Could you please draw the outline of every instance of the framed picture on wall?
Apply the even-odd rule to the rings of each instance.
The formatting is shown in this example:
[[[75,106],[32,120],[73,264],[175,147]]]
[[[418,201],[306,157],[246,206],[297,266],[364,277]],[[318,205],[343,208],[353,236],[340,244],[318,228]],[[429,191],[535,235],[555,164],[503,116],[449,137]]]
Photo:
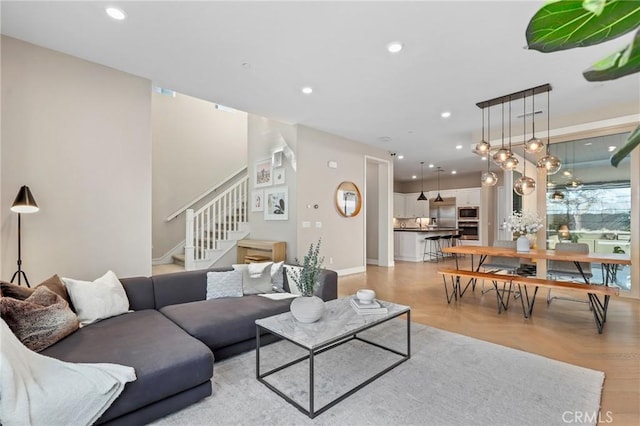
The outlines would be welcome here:
[[[256,162],[254,172],[254,187],[263,187],[272,185],[272,163],[270,158]]]
[[[282,167],[278,168],[274,168],[273,171],[273,181],[274,185],[283,185],[285,182],[285,169]]]
[[[264,190],[264,220],[288,220],[289,203],[288,202],[288,187],[284,186],[280,186]]]
[[[253,190],[251,193],[251,211],[254,212],[259,212],[264,210],[264,190]]]

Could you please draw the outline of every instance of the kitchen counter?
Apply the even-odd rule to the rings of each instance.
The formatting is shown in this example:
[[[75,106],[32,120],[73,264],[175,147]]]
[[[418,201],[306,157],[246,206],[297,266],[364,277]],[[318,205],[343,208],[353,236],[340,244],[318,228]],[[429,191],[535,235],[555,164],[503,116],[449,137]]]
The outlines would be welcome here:
[[[394,231],[403,232],[410,232],[429,233],[446,232],[448,233],[460,231],[458,230],[460,229],[456,228],[442,227],[444,228],[394,228]]]
[[[394,259],[398,260],[416,262],[422,262],[425,248],[425,236],[450,235],[459,230],[456,228],[450,227],[432,228],[434,229],[422,228],[394,228],[394,239]]]

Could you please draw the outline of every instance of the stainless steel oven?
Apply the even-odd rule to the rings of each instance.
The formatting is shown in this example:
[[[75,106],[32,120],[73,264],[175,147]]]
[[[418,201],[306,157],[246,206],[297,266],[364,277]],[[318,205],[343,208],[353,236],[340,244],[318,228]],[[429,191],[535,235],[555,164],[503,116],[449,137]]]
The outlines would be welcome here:
[[[463,240],[479,240],[478,227],[478,221],[458,221],[458,228],[460,231],[461,236],[460,239]]]
[[[479,221],[479,206],[465,206],[463,207],[458,207],[458,221]]]

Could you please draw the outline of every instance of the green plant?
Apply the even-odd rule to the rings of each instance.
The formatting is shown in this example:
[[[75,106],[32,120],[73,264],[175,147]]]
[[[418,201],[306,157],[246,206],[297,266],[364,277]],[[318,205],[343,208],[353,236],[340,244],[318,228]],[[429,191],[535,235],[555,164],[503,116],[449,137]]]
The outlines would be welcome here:
[[[626,252],[619,246],[614,246],[613,251],[614,254],[625,254]]]
[[[324,257],[319,257],[321,243],[321,239],[319,239],[317,245],[311,243],[307,253],[304,258],[300,269],[294,269],[293,272],[292,277],[297,287],[303,296],[313,296],[314,294],[315,288],[319,281],[319,278],[324,260]],[[296,257],[296,263],[300,264],[299,260]]]
[[[526,35],[528,48],[546,53],[579,47],[585,47],[609,41],[640,27],[640,1],[620,0],[582,0],[578,1],[554,0],[546,3],[531,19],[526,30]],[[615,79],[640,72],[640,28],[627,46],[600,60],[582,73],[587,81],[602,81]],[[640,125],[630,135],[624,145],[614,152],[610,160],[611,164],[617,168],[620,161],[640,144]]]

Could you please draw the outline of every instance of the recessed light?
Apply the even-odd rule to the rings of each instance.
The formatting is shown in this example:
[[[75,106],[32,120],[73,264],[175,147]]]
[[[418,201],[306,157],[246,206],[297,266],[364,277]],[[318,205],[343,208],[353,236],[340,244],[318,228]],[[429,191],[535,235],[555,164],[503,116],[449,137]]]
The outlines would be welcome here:
[[[461,145],[456,145],[456,147],[454,147],[458,150],[460,150],[464,147]]]
[[[486,161],[488,159],[486,158],[488,157],[485,156],[481,157],[482,162],[483,161]]]
[[[429,164],[428,166],[429,168],[433,168],[434,166],[434,164]]]
[[[386,142],[387,143],[392,141],[392,138],[388,136],[383,136],[381,137],[377,137],[378,141],[382,142]]]
[[[447,111],[445,111],[441,113],[441,117],[444,118],[449,118],[451,116],[451,112]]]
[[[591,146],[592,144],[592,142],[588,142],[583,145],[587,146]]]
[[[106,7],[105,11],[112,19],[119,20],[123,20],[127,17],[126,16],[125,12],[121,9],[114,7]]]
[[[308,86],[301,88],[302,93],[308,95],[313,93],[313,88]]]
[[[615,146],[609,146],[608,149],[609,152],[611,152],[615,151],[617,147]]]
[[[404,155],[399,155],[396,157],[400,160],[404,159]]]
[[[416,175],[412,175],[412,179],[417,179],[417,176]]]
[[[452,170],[451,173],[452,174],[457,174],[457,171],[456,170]]]
[[[569,170],[565,170],[564,172],[563,170],[563,175],[566,177],[570,177],[572,176],[572,172]]]
[[[393,53],[399,53],[403,48],[403,44],[400,42],[395,41],[388,44],[387,43],[387,48],[388,52]]]

